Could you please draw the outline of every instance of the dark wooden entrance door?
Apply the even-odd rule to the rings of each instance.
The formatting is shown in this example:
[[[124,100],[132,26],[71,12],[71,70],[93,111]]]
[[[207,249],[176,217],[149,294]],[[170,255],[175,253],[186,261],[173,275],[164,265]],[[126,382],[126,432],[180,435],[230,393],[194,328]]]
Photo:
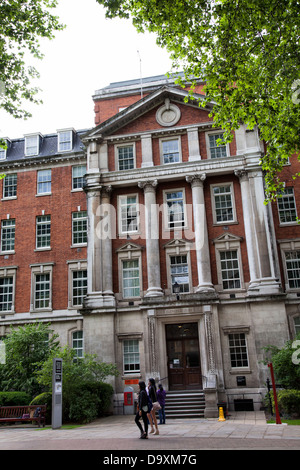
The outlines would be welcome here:
[[[168,370],[169,390],[176,390],[202,389],[202,379],[200,361],[198,327],[197,323],[181,323],[183,324],[166,325],[166,333],[168,364]]]

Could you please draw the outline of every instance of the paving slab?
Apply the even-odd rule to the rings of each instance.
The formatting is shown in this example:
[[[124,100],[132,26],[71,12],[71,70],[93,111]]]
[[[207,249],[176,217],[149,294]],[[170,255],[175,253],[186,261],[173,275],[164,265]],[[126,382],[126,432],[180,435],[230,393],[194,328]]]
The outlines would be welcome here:
[[[31,425],[0,425],[0,450],[24,449],[29,450],[52,450],[56,449],[75,450],[130,450],[144,449],[145,451],[164,450],[172,449],[177,451],[193,449],[197,450],[212,449],[300,449],[300,426],[274,425],[267,424],[264,413],[260,412],[251,413],[238,412],[229,414],[226,420],[222,422],[217,419],[169,419],[165,425],[159,426],[159,435],[150,434],[147,440],[139,440],[139,431],[134,421],[134,415],[104,417],[92,423],[71,429],[58,429],[54,430],[50,427],[41,428]]]

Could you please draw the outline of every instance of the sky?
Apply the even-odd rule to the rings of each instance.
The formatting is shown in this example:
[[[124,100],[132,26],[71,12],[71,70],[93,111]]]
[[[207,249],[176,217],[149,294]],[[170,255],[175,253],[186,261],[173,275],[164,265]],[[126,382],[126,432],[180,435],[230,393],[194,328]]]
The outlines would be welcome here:
[[[55,133],[59,129],[72,127],[77,130],[90,128],[94,126],[94,114],[92,97],[95,91],[114,82],[164,74],[171,70],[171,62],[167,51],[157,46],[155,34],[146,34],[137,33],[130,20],[115,19],[111,20],[105,18],[105,9],[94,0],[59,0],[59,6],[51,12],[59,17],[61,22],[68,26],[62,31],[56,32],[53,40],[41,40],[41,50],[44,55],[43,60],[39,61],[30,58],[30,65],[34,64],[40,74],[40,78],[33,83],[42,89],[38,96],[44,103],[39,105],[26,104],[26,109],[32,113],[32,118],[25,120],[16,119],[0,110],[0,137],[19,138],[25,134],[39,132],[43,134]]]

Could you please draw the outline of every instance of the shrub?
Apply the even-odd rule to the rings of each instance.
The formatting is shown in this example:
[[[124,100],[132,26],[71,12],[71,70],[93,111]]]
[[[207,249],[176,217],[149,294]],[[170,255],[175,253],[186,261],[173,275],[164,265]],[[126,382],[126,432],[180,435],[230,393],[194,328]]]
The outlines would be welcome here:
[[[0,392],[0,406],[17,406],[28,405],[30,402],[31,398],[27,393],[23,392]]]
[[[278,394],[278,404],[279,410],[281,413],[290,415],[292,417],[300,417],[300,391],[298,390],[281,390]]]
[[[85,423],[90,422],[103,415],[108,411],[111,403],[111,398],[113,391],[112,385],[100,382],[85,382],[74,387],[70,396],[69,411],[68,415],[70,420],[76,422]]]
[[[287,416],[295,418],[300,417],[300,390],[283,390],[277,390],[277,396],[278,408],[281,415]],[[275,413],[275,405],[273,391],[270,392],[271,396],[273,412]],[[266,395],[265,400],[266,405],[269,406],[268,395]]]

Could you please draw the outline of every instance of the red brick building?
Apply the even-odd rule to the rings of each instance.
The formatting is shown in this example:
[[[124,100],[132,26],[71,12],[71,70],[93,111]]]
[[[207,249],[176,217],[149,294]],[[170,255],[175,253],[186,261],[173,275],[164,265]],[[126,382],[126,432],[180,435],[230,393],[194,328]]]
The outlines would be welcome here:
[[[283,174],[287,181],[284,194],[273,207],[264,205],[264,180],[259,162],[264,149],[255,128],[252,132],[241,125],[230,145],[217,145],[223,130],[214,128],[209,108],[199,108],[197,101],[189,100],[187,91],[175,86],[173,81],[162,77],[150,77],[141,84],[139,80],[114,83],[94,94],[96,127],[83,138],[87,151],[87,208],[90,225],[88,251],[88,291],[83,308],[85,344],[89,351],[97,351],[101,359],[118,363],[121,375],[115,382],[116,395],[121,399],[124,384],[152,376],[162,381],[168,390],[202,390],[205,396],[205,416],[217,416],[217,401],[225,400],[230,408],[248,406],[258,409],[262,404],[268,370],[261,362],[264,358],[264,347],[271,343],[281,346],[299,330],[299,291],[300,285],[299,256],[300,227],[297,222],[299,207],[299,190],[291,176],[300,168],[297,159],[292,157]],[[195,90],[200,100],[203,83]]]
[[[0,183],[2,196],[0,210],[1,217],[0,286],[0,336],[5,336],[11,325],[17,325],[39,320],[51,322],[64,343],[72,343],[72,334],[82,323],[78,310],[87,288],[86,272],[87,220],[85,193],[82,188],[86,171],[86,158],[80,138],[83,132],[77,132],[72,129],[65,129],[54,134],[42,136],[38,133],[12,140],[7,138],[7,149],[1,151],[0,160],[1,171],[6,176]]]
[[[8,150],[0,155],[1,169],[7,176],[2,182],[0,276],[0,336],[5,335],[11,325],[35,321],[50,321],[64,343],[72,345],[80,356],[84,351],[97,354],[102,361],[117,363],[121,375],[113,380],[115,404],[122,403],[124,386],[152,377],[161,381],[169,392],[199,392],[205,399],[205,416],[218,416],[218,401],[226,401],[229,409],[260,408],[266,391],[265,384],[269,371],[263,364],[265,346],[272,344],[280,347],[289,339],[295,337],[300,328],[300,227],[297,221],[300,199],[298,182],[291,177],[299,170],[298,158],[292,157],[282,172],[287,185],[283,194],[273,205],[264,205],[264,180],[259,162],[264,149],[256,129],[251,131],[242,126],[236,132],[231,145],[217,145],[223,130],[212,127],[211,107],[200,108],[197,101],[188,99],[187,90],[174,86],[174,80],[160,76],[114,83],[94,93],[95,128],[86,132],[60,131],[56,135],[30,136],[8,143]],[[196,92],[201,100],[203,83],[199,83]]]

